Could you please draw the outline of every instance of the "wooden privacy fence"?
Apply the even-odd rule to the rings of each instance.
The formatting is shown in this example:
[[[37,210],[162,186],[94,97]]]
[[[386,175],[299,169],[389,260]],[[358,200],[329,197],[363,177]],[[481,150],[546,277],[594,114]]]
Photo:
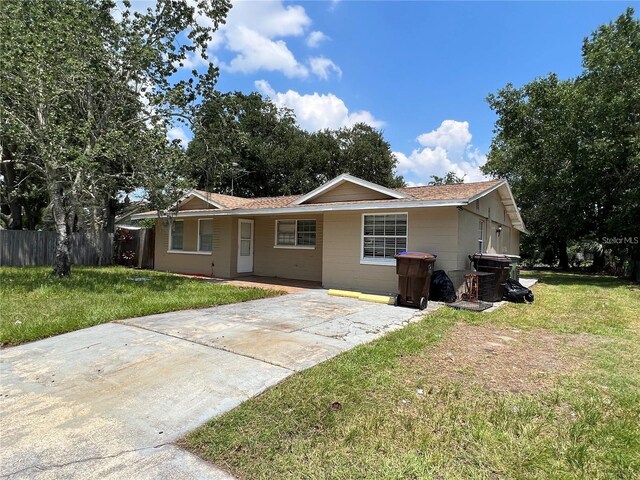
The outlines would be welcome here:
[[[0,266],[26,266],[53,265],[55,256],[56,238],[56,232],[48,231],[6,230],[0,230]],[[71,263],[78,265],[96,265],[113,264],[113,233],[103,233],[99,240],[102,244],[103,260],[101,264],[97,249],[93,244],[84,234],[75,233],[71,237]]]
[[[126,227],[117,227],[115,241],[115,261],[119,264],[132,267],[146,269],[153,269],[154,265],[154,252],[155,228],[130,229]]]

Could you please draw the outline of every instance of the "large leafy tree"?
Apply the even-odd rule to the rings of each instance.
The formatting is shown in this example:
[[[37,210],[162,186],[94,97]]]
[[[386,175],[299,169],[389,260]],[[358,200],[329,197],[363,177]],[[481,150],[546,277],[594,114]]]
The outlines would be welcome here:
[[[380,132],[365,124],[357,124],[350,128],[309,133],[300,128],[292,111],[278,107],[258,93],[244,94],[240,92],[224,93],[216,92],[204,100],[198,111],[193,140],[188,149],[190,175],[200,188],[223,193],[252,197],[297,194],[307,192],[339,174],[347,172],[365,179],[388,186],[400,186],[403,180],[394,175],[395,160],[387,143]]]
[[[217,72],[213,65],[204,73],[193,72],[192,78],[175,80],[178,66],[191,53],[197,51],[206,56],[206,45],[212,30],[198,19],[208,18],[215,27],[223,21],[230,6],[228,0],[157,0],[155,7],[142,12],[133,11],[128,0],[118,4],[110,0],[86,0],[71,2],[59,0],[6,0],[0,3],[0,34],[2,38],[0,78],[0,116],[2,123],[2,159],[16,171],[37,172],[47,194],[58,238],[54,270],[57,275],[70,275],[69,234],[78,220],[86,222],[88,232],[96,232],[105,225],[111,203],[116,192],[152,182],[152,172],[168,171],[155,165],[173,161],[181,152],[166,140],[166,128],[175,117],[190,118],[190,105],[199,96],[213,92]]]
[[[601,27],[585,40],[583,47],[583,72],[578,78],[561,81],[553,74],[535,80],[518,89],[509,85],[488,97],[489,104],[498,116],[488,162],[484,167],[485,173],[506,178],[510,181],[533,239],[529,244],[532,248],[555,247],[562,268],[568,268],[567,245],[572,241],[601,240],[606,237],[637,236],[637,226],[640,221],[639,181],[640,123],[640,24],[630,9],[613,23]],[[637,256],[637,247],[630,245],[624,248],[623,254]]]

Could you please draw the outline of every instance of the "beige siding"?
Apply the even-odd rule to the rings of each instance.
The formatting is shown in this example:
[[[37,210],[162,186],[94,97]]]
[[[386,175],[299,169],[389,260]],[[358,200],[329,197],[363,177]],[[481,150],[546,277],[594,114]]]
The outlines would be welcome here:
[[[186,218],[184,222],[184,238],[183,242],[184,252],[169,252],[169,223],[166,219],[156,222],[155,266],[156,270],[180,273],[200,274],[226,277],[230,277],[229,250],[229,230],[230,218],[213,218],[213,250],[211,254],[197,254],[188,252],[195,252],[197,247],[198,218]]]
[[[207,202],[197,197],[193,197],[185,203],[180,207],[180,210],[193,210],[202,209],[215,208],[214,206]]]
[[[341,202],[367,200],[377,200],[391,198],[387,195],[350,182],[344,182],[338,186],[305,203],[322,203]]]
[[[479,209],[476,209],[476,203],[463,207],[463,213],[460,217],[460,233],[461,245],[460,258],[462,258],[465,250],[472,249],[473,253],[477,251],[477,223],[479,219],[485,219],[485,230],[484,243],[485,253],[519,254],[519,232],[514,228],[497,191],[494,191],[479,200]],[[472,235],[475,240],[475,246],[471,245],[473,241],[469,239],[467,235]],[[502,231],[498,236],[497,229],[502,225]]]
[[[520,255],[520,238],[521,232],[515,229],[512,229],[510,245],[510,251],[509,253],[513,255]]]
[[[265,216],[255,217],[255,234],[254,275],[267,276],[314,281],[322,281],[323,224],[321,215],[294,215],[292,216]],[[276,219],[299,219],[316,219],[316,249],[275,248],[275,227]]]
[[[479,221],[485,220],[485,236],[486,234],[486,220],[481,217],[465,210],[459,210],[458,215],[459,222],[458,229],[458,261],[456,269],[466,269],[470,268],[470,263],[468,256],[478,252],[479,241]]]
[[[398,281],[394,265],[373,265],[361,264],[362,220],[362,213],[380,213],[403,212],[402,208],[380,212],[376,211],[366,212],[330,212],[324,214],[324,238],[322,276],[323,286],[327,288],[339,288],[382,293],[396,293]],[[458,226],[456,209],[451,207],[408,209],[408,251],[420,251],[437,254],[436,269],[450,270],[457,267],[457,244]]]

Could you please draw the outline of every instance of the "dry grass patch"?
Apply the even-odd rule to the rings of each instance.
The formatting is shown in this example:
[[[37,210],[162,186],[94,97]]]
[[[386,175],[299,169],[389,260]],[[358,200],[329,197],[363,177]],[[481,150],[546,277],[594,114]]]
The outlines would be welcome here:
[[[600,337],[587,334],[557,334],[539,329],[535,330],[505,329],[457,323],[447,334],[446,339],[416,357],[402,359],[417,372],[416,383],[424,382],[426,388],[432,391],[444,382],[458,381],[462,384],[473,383],[497,392],[534,393],[551,386],[559,375],[568,374],[580,368],[585,363],[585,350],[604,340]]]

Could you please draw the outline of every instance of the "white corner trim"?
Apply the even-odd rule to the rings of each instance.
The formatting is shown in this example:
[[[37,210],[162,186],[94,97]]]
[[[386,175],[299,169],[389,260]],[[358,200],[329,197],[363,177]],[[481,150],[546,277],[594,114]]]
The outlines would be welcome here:
[[[176,250],[167,250],[168,255],[169,254],[179,254],[200,255],[211,255],[213,251],[196,251]]]
[[[408,198],[408,196],[399,192],[348,174],[342,174],[329,181],[291,203],[291,205],[299,205],[304,203],[346,182],[349,182],[363,187],[389,196],[396,199]]]

